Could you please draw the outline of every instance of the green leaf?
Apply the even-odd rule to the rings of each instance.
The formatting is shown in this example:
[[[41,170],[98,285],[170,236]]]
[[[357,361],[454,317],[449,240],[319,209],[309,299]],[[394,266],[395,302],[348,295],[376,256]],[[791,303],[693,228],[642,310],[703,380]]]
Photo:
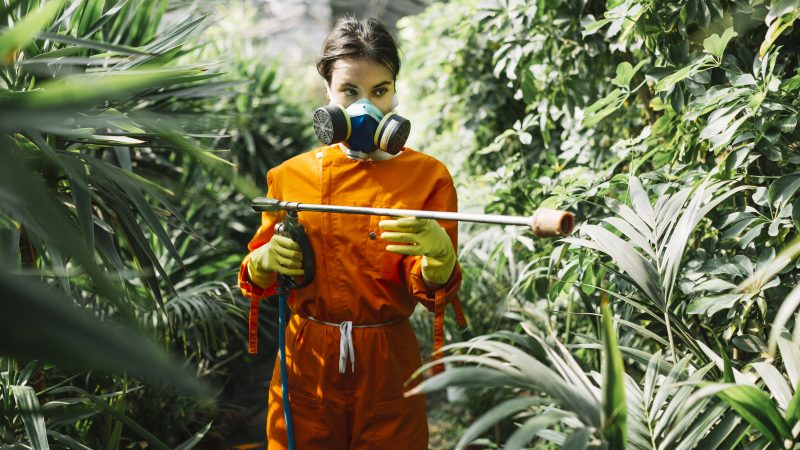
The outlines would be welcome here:
[[[538,432],[558,422],[568,415],[559,411],[551,411],[535,416],[529,419],[511,435],[503,447],[507,450],[520,450],[527,448],[528,444]]]
[[[456,449],[463,449],[500,421],[510,416],[526,410],[535,405],[543,403],[545,399],[538,397],[527,397],[517,398],[503,402],[486,412],[471,424],[469,428],[464,432],[456,445]]]
[[[765,18],[766,25],[769,25],[776,19],[787,14],[791,13],[800,8],[800,0],[774,0]]]
[[[782,210],[800,188],[800,172],[798,172],[782,176],[775,181],[769,186],[768,193],[768,198],[778,211]]]
[[[694,60],[691,64],[680,69],[660,79],[655,86],[655,93],[665,92],[671,90],[677,83],[694,76],[718,64],[716,63],[711,55],[704,55]]]
[[[614,19],[601,19],[590,23],[585,26],[582,31],[582,35],[583,37],[594,34],[606,25],[610,23]]]
[[[780,86],[781,89],[788,92],[792,92],[796,90],[800,89],[800,73],[791,78],[784,81]]]
[[[603,295],[601,299],[601,310],[603,318],[603,363],[602,367],[603,379],[602,392],[604,414],[603,433],[611,448],[624,448],[627,441],[627,409],[625,395],[625,369],[614,329],[613,318],[607,296]]]
[[[755,353],[767,352],[767,345],[765,341],[756,335],[745,334],[743,335],[736,336],[730,341],[738,348],[744,351]]]
[[[647,194],[638,178],[632,176],[629,180],[629,194],[630,192],[632,206],[637,213],[648,226],[650,229],[654,229],[656,224],[656,214],[652,206]]]
[[[644,258],[628,243],[604,228],[594,225],[586,225],[581,229],[589,236],[602,252],[611,256],[615,263],[632,278],[634,282],[656,305],[663,304],[662,294],[659,285],[659,278],[658,273],[652,263]]]
[[[780,335],[791,317],[800,305],[800,285],[798,285],[789,292],[778,309],[773,320],[769,338],[768,349],[771,354],[775,352]]]
[[[628,62],[623,62],[618,65],[616,69],[616,76],[611,82],[615,85],[620,87],[624,89],[628,89],[631,81],[636,73],[639,69],[643,65],[645,61],[641,61],[635,68]]]
[[[35,392],[30,386],[11,386],[11,390],[13,394],[19,411],[30,443],[33,448],[39,450],[49,450],[49,444],[47,438],[44,418],[40,410],[40,405]]]
[[[704,384],[702,388],[691,396],[695,400],[710,396],[716,396],[725,402],[753,427],[760,431],[763,435],[779,448],[783,448],[783,441],[792,437],[788,425],[781,414],[772,401],[764,392],[753,386],[749,385],[723,384]]]
[[[779,407],[785,410],[788,408],[791,401],[791,391],[783,375],[771,363],[763,362],[755,362],[750,364],[756,371],[763,381],[777,402]]]
[[[722,36],[714,34],[703,41],[704,48],[707,53],[714,56],[719,64],[722,60],[723,55],[729,41],[734,37],[739,36],[734,30],[732,26],[724,31]]]
[[[134,56],[141,55],[146,56],[152,54],[133,47],[111,44],[90,39],[84,39],[66,35],[44,32],[37,34],[38,39],[51,41],[74,45],[76,49],[92,49],[106,51],[124,55],[130,55]],[[72,50],[73,48],[69,48],[59,50]]]
[[[565,440],[561,450],[586,450],[588,441],[592,434],[590,430],[586,428],[580,428],[576,430],[569,436]]]
[[[622,105],[629,95],[628,91],[616,88],[604,97],[593,104],[584,111],[586,115],[582,122],[583,127],[591,127],[599,123],[602,119],[616,111]]]
[[[788,404],[786,410],[786,415],[785,415],[788,425],[793,429],[800,419],[800,383],[795,388],[794,394]]]
[[[800,15],[800,9],[795,9],[795,10],[780,16],[770,24],[765,36],[765,38],[759,50],[759,57],[763,59],[777,39],[781,36],[783,32],[790,28]]]
[[[720,355],[723,361],[723,382],[728,383],[734,383],[735,381],[734,377],[733,370],[730,359],[726,350],[718,339],[715,336],[716,343],[718,347]]]
[[[84,396],[94,403],[97,407],[107,414],[108,414],[127,426],[143,438],[149,443],[161,450],[172,450],[171,448],[146,429],[133,419],[119,410],[119,409],[110,405],[100,397],[84,392]]]
[[[17,131],[21,129],[35,129],[52,126],[54,118],[63,120],[74,115],[75,111],[90,107],[102,102],[124,99],[136,92],[188,81],[203,73],[202,69],[161,69],[142,71],[135,70],[120,72],[105,72],[101,74],[86,74],[40,84],[33,90],[6,94],[0,93],[0,130]],[[216,74],[204,74],[203,77],[216,76]]]
[[[800,384],[800,348],[798,344],[783,337],[778,337],[778,345],[785,370],[791,384],[795,386]]]
[[[182,443],[178,446],[173,449],[175,450],[190,450],[194,448],[211,428],[212,422],[209,422],[204,428],[196,433],[191,437]]]
[[[0,64],[10,64],[14,59],[14,52],[25,47],[33,40],[37,33],[43,29],[51,22],[53,18],[63,6],[65,0],[54,0],[44,4],[40,8],[24,17],[9,30],[0,35]]]
[[[723,295],[710,296],[695,298],[691,300],[687,308],[687,314],[706,314],[709,318],[720,311],[732,308],[737,302],[743,298],[743,294],[721,294]]]

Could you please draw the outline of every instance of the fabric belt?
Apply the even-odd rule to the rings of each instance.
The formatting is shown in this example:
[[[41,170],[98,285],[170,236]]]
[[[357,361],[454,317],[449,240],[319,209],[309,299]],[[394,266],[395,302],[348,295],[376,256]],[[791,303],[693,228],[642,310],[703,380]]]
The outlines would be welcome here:
[[[340,332],[340,344],[339,367],[339,373],[345,373],[346,369],[346,365],[349,359],[351,363],[351,371],[355,372],[355,355],[352,337],[352,328],[375,328],[389,325],[400,322],[400,320],[377,324],[355,325],[350,321],[346,321],[339,323],[324,321],[308,315],[307,319],[322,324],[339,328]]]

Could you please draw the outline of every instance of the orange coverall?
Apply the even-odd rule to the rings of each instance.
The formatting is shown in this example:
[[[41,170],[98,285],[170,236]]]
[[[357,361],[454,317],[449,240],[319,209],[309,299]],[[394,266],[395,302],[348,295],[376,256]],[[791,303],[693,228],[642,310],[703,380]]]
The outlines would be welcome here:
[[[408,319],[418,301],[434,312],[434,350],[442,346],[445,305],[452,304],[460,327],[466,326],[457,293],[461,283],[461,270],[457,263],[449,282],[435,292],[429,292],[421,276],[421,256],[406,256],[386,251],[378,223],[386,217],[308,212],[298,213],[313,248],[316,268],[316,280],[305,288],[293,292],[288,304],[294,313],[286,329],[288,389],[298,450],[326,449],[426,449],[429,441],[424,397],[420,395],[406,398],[402,394],[413,386],[404,384],[421,364],[417,340]],[[295,202],[393,208],[457,211],[457,196],[447,167],[434,158],[408,148],[392,159],[380,161],[350,160],[338,146],[326,146],[297,156],[267,172],[268,197]],[[287,449],[278,358],[269,389],[267,435],[269,450]],[[240,267],[239,284],[245,296],[251,298],[250,323],[251,354],[256,351],[258,300],[274,293],[275,285],[257,286],[247,278],[248,255]],[[269,241],[284,213],[264,212],[261,225],[248,246],[250,252]],[[457,249],[457,222],[440,221]],[[350,320],[354,359],[350,355],[341,324]]]

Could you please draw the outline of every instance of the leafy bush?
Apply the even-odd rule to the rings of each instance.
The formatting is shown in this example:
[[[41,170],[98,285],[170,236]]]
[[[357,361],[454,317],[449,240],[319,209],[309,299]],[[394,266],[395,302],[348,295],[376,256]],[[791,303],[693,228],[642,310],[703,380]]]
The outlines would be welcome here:
[[[403,21],[401,33],[408,58],[406,89],[420,97],[414,114],[430,119],[419,134],[424,145],[440,148],[457,171],[460,192],[481,190],[478,200],[487,202],[486,212],[529,214],[538,206],[569,208],[582,220],[575,237],[554,242],[533,241],[523,232],[491,233],[462,229],[462,264],[468,264],[476,255],[503,255],[495,272],[465,270],[464,302],[480,334],[506,329],[501,335],[566,377],[563,367],[574,367],[574,378],[597,369],[602,358],[586,349],[596,344],[604,329],[594,316],[601,296],[608,295],[614,305],[620,345],[626,358],[628,446],[636,448],[703,448],[784,447],[783,439],[797,439],[775,415],[755,417],[742,404],[759,405],[778,388],[750,381],[759,394],[705,397],[705,406],[687,405],[675,422],[652,427],[659,413],[639,418],[631,401],[665,380],[652,374],[653,354],[672,365],[690,363],[692,380],[663,406],[678,412],[695,384],[727,380],[728,372],[750,374],[761,364],[776,364],[766,352],[770,334],[778,336],[798,304],[789,293],[798,283],[798,263],[780,252],[800,231],[798,96],[798,33],[793,25],[800,13],[798,2],[696,0],[666,1],[611,0],[601,1],[474,2],[464,1],[433,5],[422,15]],[[610,446],[609,436],[589,420],[587,433],[566,435],[564,429],[579,429],[573,419],[559,416],[551,430],[522,420],[510,436],[491,436],[498,441],[524,446],[547,441],[576,448]],[[519,406],[479,417],[460,445],[484,434],[485,426],[504,417],[539,417],[546,411],[567,409],[568,416],[589,414],[589,406],[571,409],[554,390],[537,384],[514,385],[516,395],[533,394],[530,404],[518,398]],[[541,336],[571,345],[576,359],[568,365],[549,352],[546,356],[523,341],[522,336]],[[524,355],[510,347],[492,348],[490,356],[514,365]],[[438,388],[458,381],[457,369],[450,378],[429,381]],[[788,300],[776,329],[771,324],[783,299]],[[455,355],[453,360],[486,365],[490,362]],[[451,348],[483,348],[483,339]],[[697,417],[703,417],[702,428],[685,428]],[[639,440],[637,418],[649,431]],[[725,392],[723,388],[709,387],[699,392]],[[603,379],[594,388],[609,387]]]
[[[220,447],[238,420],[225,393],[218,396],[223,408],[218,408],[207,385],[198,383],[198,377],[220,383],[247,373],[253,363],[241,357],[245,343],[244,300],[231,291],[242,248],[259,217],[248,210],[249,199],[264,192],[264,167],[288,149],[305,148],[308,134],[295,105],[277,101],[282,89],[273,66],[244,64],[245,58],[231,59],[226,66],[203,63],[220,54],[198,54],[201,31],[208,31],[205,18],[182,5],[161,0],[79,1],[13,2],[0,6],[4,27],[0,29],[0,150],[3,154],[0,212],[3,242],[0,311],[0,354],[16,359],[1,359],[0,403],[3,409],[0,431],[1,445],[59,446],[74,448],[149,445],[160,448],[191,448],[210,431]],[[232,169],[236,163],[260,172],[257,177],[238,176]],[[184,355],[189,372],[168,356],[170,352]],[[242,135],[254,136],[257,146],[248,145]],[[232,151],[206,150],[228,145]],[[167,11],[171,22],[160,23]]]

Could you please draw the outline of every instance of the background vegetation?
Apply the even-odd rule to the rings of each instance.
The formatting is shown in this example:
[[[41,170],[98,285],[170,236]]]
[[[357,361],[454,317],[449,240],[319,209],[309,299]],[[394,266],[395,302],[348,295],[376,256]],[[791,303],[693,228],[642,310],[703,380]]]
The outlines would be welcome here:
[[[436,4],[399,24],[404,59],[401,112],[414,122],[413,146],[443,159],[456,177],[462,210],[528,215],[541,205],[569,209],[579,217],[579,229],[569,239],[542,241],[517,228],[462,227],[460,258],[466,276],[461,293],[474,340],[450,330],[449,369],[419,386],[431,399],[431,448],[570,448],[731,449],[797,448],[800,433],[800,329],[797,325],[800,210],[800,134],[797,123],[800,94],[799,1],[720,0],[492,1],[457,0]],[[266,378],[273,356],[268,347],[257,359],[244,356],[246,304],[234,287],[239,260],[258,219],[246,206],[250,197],[262,194],[266,169],[313,145],[306,113],[315,107],[310,88],[283,77],[280,61],[261,58],[257,43],[237,35],[218,20],[225,3],[193,4],[163,0],[4,0],[0,2],[0,265],[0,448],[222,448],[260,438]],[[426,358],[430,351],[430,315],[420,310],[413,318]]]
[[[558,241],[534,241],[518,230],[466,230],[460,261],[467,267],[464,297],[473,332],[485,337],[451,347],[450,363],[464,366],[427,381],[422,392],[457,385],[468,387],[462,403],[441,417],[459,449],[476,440],[486,446],[592,448],[691,448],[794,448],[798,436],[796,356],[798,341],[792,318],[797,305],[798,165],[798,33],[793,25],[800,12],[798,1],[672,1],[624,1],[450,2],[433,6],[424,14],[406,19],[401,25],[408,65],[406,88],[422,100],[416,107],[418,144],[437,150],[455,169],[468,205],[489,203],[486,211],[529,215],[538,205],[573,209],[582,223],[574,237]],[[615,314],[599,320],[602,301],[608,301]],[[614,333],[623,358],[616,358]]]

